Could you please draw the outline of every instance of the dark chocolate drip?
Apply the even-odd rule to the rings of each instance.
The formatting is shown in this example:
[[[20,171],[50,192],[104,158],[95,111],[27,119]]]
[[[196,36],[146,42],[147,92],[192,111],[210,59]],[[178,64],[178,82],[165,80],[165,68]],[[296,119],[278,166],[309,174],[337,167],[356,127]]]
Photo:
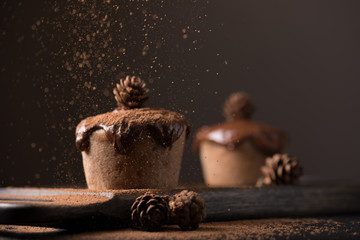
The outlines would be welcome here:
[[[286,138],[285,134],[281,131],[277,129],[262,123],[255,122],[242,119],[244,120],[237,120],[220,124],[210,127],[205,127],[198,131],[195,137],[194,144],[194,151],[199,151],[200,143],[205,140],[210,141],[227,146],[229,149],[233,149],[236,145],[240,144],[247,139],[252,141],[257,148],[266,155],[270,155],[281,152],[284,150],[286,143]]]
[[[81,151],[89,151],[90,145],[90,137],[92,133],[100,129],[103,129],[108,139],[112,144],[117,152],[124,155],[129,150],[135,141],[139,140],[140,137],[147,137],[147,135],[155,140],[160,146],[169,147],[186,131],[186,138],[189,134],[189,124],[182,115],[164,110],[152,109],[146,109],[143,111],[138,110],[135,114],[131,112],[130,119],[123,116],[122,113],[129,115],[129,111],[134,111],[134,110],[121,111],[106,113],[112,118],[120,117],[116,121],[112,120],[113,124],[108,124],[112,121],[106,121],[105,114],[89,118],[84,120],[78,125],[76,133],[76,147]],[[139,118],[143,117],[144,113],[148,114],[154,111],[158,119],[142,120]],[[100,123],[103,119],[105,123]]]
[[[158,125],[160,124],[154,125],[148,125],[147,128],[150,133],[154,139],[157,139],[158,143],[162,145],[163,147],[167,147],[171,146],[173,142],[174,142],[180,137],[183,132],[185,128],[184,124],[178,123],[177,122],[171,125]]]

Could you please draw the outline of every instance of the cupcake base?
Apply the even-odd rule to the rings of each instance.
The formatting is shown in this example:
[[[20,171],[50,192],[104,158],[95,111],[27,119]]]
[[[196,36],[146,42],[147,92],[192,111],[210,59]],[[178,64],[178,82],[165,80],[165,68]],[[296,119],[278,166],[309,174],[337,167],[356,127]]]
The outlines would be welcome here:
[[[250,140],[245,140],[233,150],[230,150],[224,145],[205,140],[200,143],[200,156],[205,182],[209,187],[231,187],[252,186],[256,184],[258,178],[262,176],[260,168],[264,165],[266,156],[257,150]]]
[[[90,146],[89,151],[82,151],[83,162],[86,180],[89,189],[99,190],[114,189],[149,188],[177,188],[180,171],[182,157],[186,135],[185,130],[182,134],[170,147],[165,148],[161,146],[144,132],[125,154],[120,154],[114,150],[113,146],[107,137],[104,130],[100,129],[92,133],[90,140]]]

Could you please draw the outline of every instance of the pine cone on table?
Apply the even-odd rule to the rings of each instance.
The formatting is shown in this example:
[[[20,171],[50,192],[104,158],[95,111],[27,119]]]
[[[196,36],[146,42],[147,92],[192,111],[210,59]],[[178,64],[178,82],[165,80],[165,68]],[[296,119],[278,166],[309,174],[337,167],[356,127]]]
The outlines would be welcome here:
[[[276,154],[271,157],[267,157],[265,164],[261,169],[264,177],[262,180],[262,185],[273,185],[292,184],[296,184],[298,183],[303,171],[297,159],[289,156],[288,154]]]
[[[126,109],[141,108],[143,104],[148,98],[147,94],[148,94],[149,90],[146,86],[145,82],[138,77],[134,76],[131,77],[127,75],[125,79],[120,79],[120,83],[116,84],[116,88],[114,88],[113,92],[118,105],[119,109]]]
[[[133,204],[131,208],[131,218],[134,225],[136,227],[143,230],[151,231],[159,229],[162,225],[167,224],[169,217],[169,207],[168,203],[169,199],[169,196],[161,196],[149,193],[145,193],[145,194],[138,197]]]
[[[172,223],[179,225],[181,229],[185,230],[192,229],[196,229],[199,227],[199,223],[204,220],[206,215],[205,204],[204,200],[195,192],[186,190],[179,193],[174,195],[174,197],[170,199],[169,203],[170,209],[170,218]]]
[[[255,108],[249,95],[243,92],[237,92],[232,94],[231,94],[227,100],[226,101],[223,108],[224,112],[224,115],[228,121],[230,121],[238,119],[243,119],[243,118],[247,119],[251,118],[251,117],[255,110]]]

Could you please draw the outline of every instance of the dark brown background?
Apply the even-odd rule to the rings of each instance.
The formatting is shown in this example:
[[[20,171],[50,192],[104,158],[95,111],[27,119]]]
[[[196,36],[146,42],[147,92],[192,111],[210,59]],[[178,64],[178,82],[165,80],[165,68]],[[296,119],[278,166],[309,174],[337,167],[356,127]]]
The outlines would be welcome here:
[[[159,106],[181,112],[190,120],[195,131],[201,126],[223,121],[221,110],[223,102],[230,92],[244,90],[251,94],[258,110],[253,118],[276,126],[286,131],[291,139],[288,151],[300,159],[307,175],[340,177],[359,179],[360,161],[359,135],[360,67],[360,2],[354,1],[232,1],[170,1],[163,4],[158,1],[148,3],[88,1],[84,3],[77,1],[50,3],[38,1],[1,1],[0,51],[1,121],[0,186],[85,186],[80,153],[76,151],[74,144],[74,127],[84,117],[112,110],[116,106],[110,92],[114,84],[124,74],[138,74],[148,81],[148,85],[152,90],[148,106]],[[185,151],[181,178],[181,182],[202,181],[201,170],[197,156],[191,153],[192,137]],[[98,30],[94,39],[91,34]]]

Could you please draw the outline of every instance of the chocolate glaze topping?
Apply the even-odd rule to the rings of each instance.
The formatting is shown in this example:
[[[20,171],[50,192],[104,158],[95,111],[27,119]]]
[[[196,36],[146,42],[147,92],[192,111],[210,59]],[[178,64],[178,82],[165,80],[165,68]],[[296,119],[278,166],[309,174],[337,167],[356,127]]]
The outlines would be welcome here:
[[[122,110],[117,110],[84,119],[78,125],[76,131],[76,147],[81,151],[88,151],[90,146],[90,135],[97,130],[102,129],[104,130],[108,139],[120,154],[125,154],[129,148],[143,133],[154,139],[160,145],[164,147],[169,147],[182,135],[183,131],[186,131],[186,138],[189,134],[190,130],[189,125],[184,116],[180,114],[163,109],[145,108],[138,108],[140,109]]]
[[[273,155],[271,154],[282,152],[285,147],[286,142],[286,138],[285,134],[281,131],[265,124],[244,119],[239,119],[233,121],[227,122],[213,126],[209,127],[205,127],[199,130],[195,136],[194,147],[194,151],[199,151],[200,143],[205,140],[210,141],[227,146],[230,149],[234,149],[236,145],[241,144],[243,141],[248,139],[252,141],[256,147],[266,155]]]

